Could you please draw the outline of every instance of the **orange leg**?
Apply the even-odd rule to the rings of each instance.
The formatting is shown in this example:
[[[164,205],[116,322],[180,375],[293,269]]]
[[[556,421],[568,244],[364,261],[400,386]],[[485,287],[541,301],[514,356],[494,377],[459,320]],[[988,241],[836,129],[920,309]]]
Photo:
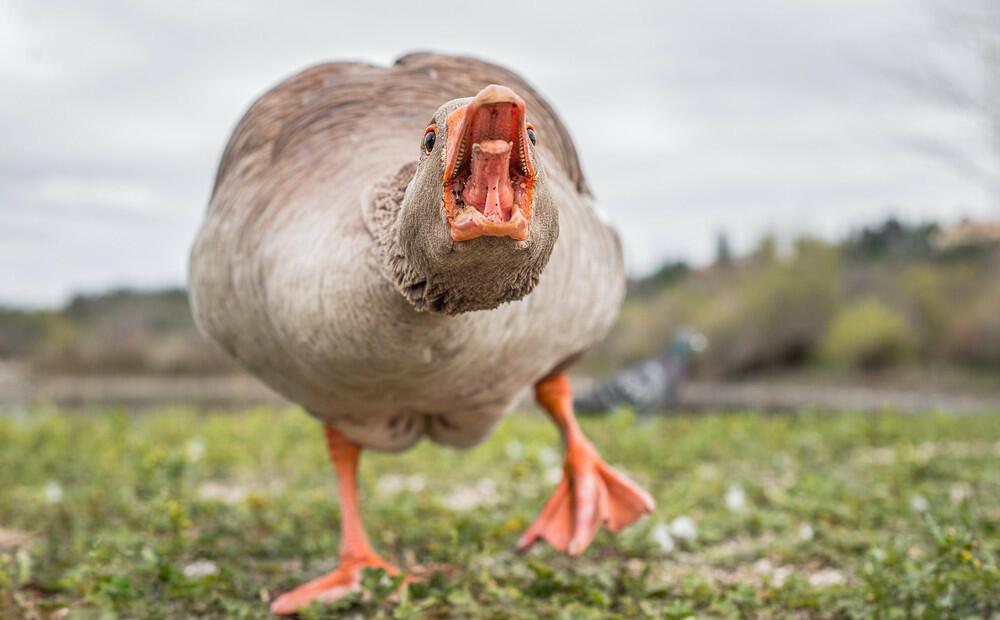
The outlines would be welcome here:
[[[337,474],[341,507],[341,526],[340,561],[338,567],[328,574],[313,580],[281,596],[272,603],[271,612],[280,615],[288,615],[308,606],[315,600],[328,603],[354,590],[360,583],[362,569],[366,567],[381,567],[394,576],[399,573],[398,569],[380,558],[372,549],[365,533],[359,509],[357,491],[357,471],[361,448],[344,437],[333,427],[326,425],[325,432],[329,455]]]
[[[539,382],[535,388],[537,400],[560,429],[565,445],[565,456],[562,480],[538,518],[519,540],[517,549],[525,551],[541,539],[545,539],[555,548],[575,556],[584,552],[603,522],[614,533],[656,508],[652,497],[630,480],[607,465],[577,425],[572,408],[572,396],[568,376],[564,373],[557,373]]]

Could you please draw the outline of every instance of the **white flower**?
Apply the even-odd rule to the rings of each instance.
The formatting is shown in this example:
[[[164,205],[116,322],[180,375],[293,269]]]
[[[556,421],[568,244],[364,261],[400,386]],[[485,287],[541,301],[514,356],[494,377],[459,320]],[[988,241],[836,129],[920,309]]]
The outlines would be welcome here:
[[[923,513],[929,511],[929,504],[928,500],[924,497],[920,495],[913,495],[910,500],[910,506],[914,511]]]
[[[544,447],[539,452],[538,457],[540,462],[545,465],[553,465],[559,462],[559,454],[553,449],[549,447]]]
[[[715,465],[709,464],[700,464],[696,470],[699,477],[707,479],[715,479],[719,477],[719,469]]]
[[[746,495],[743,487],[737,484],[729,486],[725,494],[725,503],[728,509],[733,512],[740,512],[744,510],[746,506]]]
[[[380,477],[376,485],[376,492],[381,495],[390,496],[396,495],[405,489],[415,493],[424,489],[426,485],[426,478],[419,474],[414,474],[406,476],[390,474],[385,476]]]
[[[846,583],[847,580],[844,574],[835,569],[823,569],[809,576],[808,581],[811,586],[818,587],[827,587]]]
[[[878,447],[870,450],[868,457],[869,462],[876,465],[886,465],[891,464],[896,461],[897,457],[895,449],[890,447]]]
[[[414,493],[422,491],[426,486],[426,478],[420,474],[414,474],[407,477],[406,482],[406,489]]]
[[[697,527],[693,519],[687,516],[680,516],[671,521],[669,527],[669,531],[672,537],[691,542],[697,538]]]
[[[495,481],[491,478],[483,478],[477,483],[476,488],[482,495],[487,497],[496,498],[497,494]]]
[[[184,566],[183,571],[184,576],[193,579],[211,576],[218,574],[218,568],[216,564],[209,560],[197,560]]]
[[[32,571],[32,559],[30,554],[26,548],[23,547],[18,549],[14,556],[17,566],[17,573],[21,581],[26,581],[30,580]]]
[[[457,489],[443,501],[444,505],[453,510],[460,511],[469,510],[484,505],[496,503],[498,497],[497,495],[495,482],[489,478],[484,478],[474,486],[464,486]]]
[[[561,467],[554,466],[549,468],[544,472],[543,479],[546,483],[552,485],[557,484],[562,480],[563,471]]]
[[[649,532],[652,539],[659,547],[662,552],[669,553],[675,549],[675,543],[670,533],[669,528],[665,523],[659,523]]]
[[[773,572],[771,576],[771,581],[776,587],[781,587],[785,582],[794,572],[791,566],[778,566]]]
[[[800,526],[798,531],[798,535],[799,539],[805,541],[809,541],[813,539],[815,534],[813,527],[810,524],[806,523]]]
[[[522,443],[516,440],[512,440],[507,442],[505,449],[507,457],[511,460],[520,460],[524,454],[524,447]]]
[[[767,558],[761,558],[752,564],[752,570],[757,574],[770,579],[770,583],[780,588],[793,573],[793,569],[788,566],[774,566],[772,562]]]
[[[376,492],[381,495],[392,496],[398,494],[405,486],[405,480],[403,476],[393,474],[389,474],[379,478],[376,484]]]
[[[199,461],[205,453],[205,442],[199,438],[193,438],[186,444],[186,452],[190,461],[195,462]]]
[[[199,486],[197,491],[200,498],[206,500],[218,501],[227,504],[238,504],[244,501],[248,495],[248,489],[241,485],[209,480],[204,482]]]
[[[933,442],[926,442],[916,446],[914,451],[915,453],[915,461],[925,463],[931,460],[938,452],[938,448]]]
[[[962,483],[955,483],[950,486],[949,491],[949,497],[952,502],[956,504],[960,504],[966,499],[967,499],[970,493],[970,488],[968,484]]]
[[[43,491],[43,495],[46,501],[51,504],[56,504],[61,502],[64,496],[64,492],[63,489],[59,483],[51,480],[45,487]]]

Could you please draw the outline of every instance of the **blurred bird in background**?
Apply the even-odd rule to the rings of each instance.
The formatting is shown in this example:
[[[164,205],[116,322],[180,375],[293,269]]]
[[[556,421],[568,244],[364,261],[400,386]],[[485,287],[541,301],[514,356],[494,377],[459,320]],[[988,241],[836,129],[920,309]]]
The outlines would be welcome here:
[[[578,414],[589,416],[604,415],[621,406],[629,406],[642,416],[666,409],[676,404],[682,386],[693,356],[706,351],[708,344],[706,336],[693,328],[680,329],[660,354],[627,367],[603,383],[577,397],[573,403]]]

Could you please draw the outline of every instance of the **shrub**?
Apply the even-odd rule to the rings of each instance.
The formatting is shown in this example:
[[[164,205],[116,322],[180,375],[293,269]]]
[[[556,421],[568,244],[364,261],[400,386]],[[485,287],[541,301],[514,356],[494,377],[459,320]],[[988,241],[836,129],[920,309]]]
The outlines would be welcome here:
[[[888,307],[874,297],[866,297],[843,308],[833,320],[823,341],[822,350],[825,359],[836,365],[866,370],[882,368],[901,362],[911,348],[911,338],[905,320]]]
[[[720,299],[715,321],[704,327],[712,344],[706,362],[719,374],[732,375],[763,368],[800,363],[812,357],[841,297],[840,257],[836,248],[821,242],[806,239],[798,242],[794,259],[768,265],[759,271],[744,274],[730,299]]]
[[[959,312],[950,323],[945,345],[945,354],[951,361],[980,366],[1000,366],[1000,289]]]
[[[920,338],[921,353],[928,357],[941,355],[942,341],[947,337],[950,319],[960,312],[966,300],[981,293],[983,274],[978,273],[976,265],[968,263],[948,264],[918,263],[903,270],[899,278],[900,303],[910,310],[909,315]]]
[[[47,311],[28,311],[0,308],[0,357],[25,356],[37,353],[44,346],[55,340],[63,339],[72,329],[72,325],[62,317],[55,313]]]

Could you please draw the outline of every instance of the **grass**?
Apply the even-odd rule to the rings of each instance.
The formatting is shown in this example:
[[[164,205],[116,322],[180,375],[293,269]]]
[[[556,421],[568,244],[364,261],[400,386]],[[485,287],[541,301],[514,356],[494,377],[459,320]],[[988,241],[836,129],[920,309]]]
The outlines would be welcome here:
[[[1000,611],[1000,467],[1000,427],[995,416],[900,415],[887,412],[876,416],[808,414],[775,417],[755,413],[678,416],[638,424],[627,412],[583,424],[607,459],[625,469],[658,499],[657,513],[615,536],[602,532],[584,557],[572,561],[544,547],[521,557],[510,550],[553,488],[560,462],[558,435],[540,414],[516,414],[505,421],[491,439],[473,451],[459,452],[425,443],[402,455],[365,455],[362,467],[363,508],[374,544],[388,558],[409,569],[433,574],[395,598],[385,574],[368,574],[364,592],[333,607],[310,609],[307,617],[462,618],[640,618],[729,617],[996,618]],[[318,424],[299,412],[258,409],[235,414],[201,414],[187,409],[165,409],[139,415],[110,411],[92,414],[39,410],[0,415],[0,618],[96,618],[265,617],[268,599],[334,566],[338,543],[338,503]]]

